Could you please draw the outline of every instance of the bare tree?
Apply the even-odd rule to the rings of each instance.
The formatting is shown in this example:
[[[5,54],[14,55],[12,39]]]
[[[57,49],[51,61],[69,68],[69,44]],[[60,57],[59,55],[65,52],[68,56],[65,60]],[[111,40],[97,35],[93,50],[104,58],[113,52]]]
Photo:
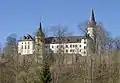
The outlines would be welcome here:
[[[12,34],[10,35],[6,38],[5,47],[4,46],[3,50],[5,54],[5,55],[9,55],[7,54],[12,55],[18,54],[17,53],[17,38],[16,34]]]
[[[94,45],[94,48],[89,48],[92,49],[97,53],[95,54],[102,54],[104,52],[105,48],[105,46],[106,46],[108,42],[106,41],[108,41],[108,37],[109,37],[108,33],[104,28],[102,23],[101,22],[97,23],[97,24],[93,26],[94,30],[94,38],[95,38],[93,43],[93,40],[91,44],[87,43],[92,46],[88,46],[90,47],[93,47]],[[88,25],[89,21],[87,21],[83,23],[78,25],[78,26],[80,29],[85,35],[86,36],[87,34],[89,38],[88,31],[87,27],[88,29],[89,26]]]

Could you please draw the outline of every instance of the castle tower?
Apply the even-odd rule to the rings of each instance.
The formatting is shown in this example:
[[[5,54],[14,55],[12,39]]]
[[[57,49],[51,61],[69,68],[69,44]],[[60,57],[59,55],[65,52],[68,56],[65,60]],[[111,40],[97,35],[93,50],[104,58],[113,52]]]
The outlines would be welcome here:
[[[44,40],[45,42],[44,38],[45,36],[42,30],[42,24],[40,23],[39,27],[35,35],[35,53],[37,56],[37,62],[41,62],[43,58],[44,54],[44,46],[45,48],[44,44],[45,46]]]
[[[96,28],[96,23],[93,9],[91,9],[90,19],[89,20],[88,24],[87,33],[92,40],[90,40],[88,44],[88,48],[90,53],[89,54],[97,52],[96,51],[96,44],[95,46],[96,42],[96,30],[97,26]]]
[[[92,8],[91,11],[90,18],[88,23],[87,34],[89,34],[90,37],[94,40],[95,40],[95,33],[96,23],[94,15],[94,12]]]

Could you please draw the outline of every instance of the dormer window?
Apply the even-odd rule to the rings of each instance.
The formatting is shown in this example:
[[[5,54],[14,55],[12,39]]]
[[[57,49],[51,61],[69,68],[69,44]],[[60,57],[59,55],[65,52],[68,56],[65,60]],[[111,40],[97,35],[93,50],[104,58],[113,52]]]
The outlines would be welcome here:
[[[25,39],[27,39],[25,35],[24,38]]]
[[[68,43],[70,40],[71,39],[68,39]]]
[[[55,39],[52,41],[55,42]]]

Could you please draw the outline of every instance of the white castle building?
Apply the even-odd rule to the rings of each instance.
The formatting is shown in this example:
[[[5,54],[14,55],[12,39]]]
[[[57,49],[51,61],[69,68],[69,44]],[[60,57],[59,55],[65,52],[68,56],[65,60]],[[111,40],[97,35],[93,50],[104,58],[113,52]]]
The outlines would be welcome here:
[[[60,48],[62,47],[64,48],[63,52],[64,50],[64,53],[73,54],[73,53],[83,55],[81,56],[86,56],[88,53],[89,48],[88,50],[88,48],[90,43],[88,42],[90,41],[94,41],[95,36],[94,33],[94,27],[95,29],[94,25],[96,25],[96,23],[93,10],[92,8],[91,12],[90,19],[88,23],[87,34],[86,34],[83,36],[68,36],[64,38],[64,43],[63,41],[60,45],[59,40],[59,38],[57,37],[49,37],[45,38],[44,35],[43,30],[42,32],[42,27],[41,22],[38,30],[36,33],[39,33],[39,36],[38,34],[33,37],[32,36],[28,34],[24,36],[21,38],[20,39],[18,43],[18,53],[22,54],[20,55],[33,54],[35,51],[36,41],[38,41],[44,43],[45,47],[45,49],[49,51],[50,50],[54,52],[52,53],[57,53],[59,51],[59,46],[61,46]]]

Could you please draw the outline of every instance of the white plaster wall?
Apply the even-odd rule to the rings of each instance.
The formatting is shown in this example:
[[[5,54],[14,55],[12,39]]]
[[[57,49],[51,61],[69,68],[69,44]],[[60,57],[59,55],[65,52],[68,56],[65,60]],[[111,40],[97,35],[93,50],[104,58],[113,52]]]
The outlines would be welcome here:
[[[87,39],[81,39],[81,42],[79,43],[66,43],[62,44],[64,49],[63,48],[64,52],[64,53],[75,54],[77,53],[83,55],[81,56],[86,56],[87,55]],[[22,41],[18,42],[18,53],[20,53],[22,55],[29,54],[33,54],[34,50],[34,42],[32,41]],[[57,47],[61,46],[58,44],[45,44],[45,49],[48,53],[51,49],[54,53],[57,53],[59,49]],[[28,49],[27,47],[25,50],[25,45],[28,46],[29,44],[30,48]],[[22,47],[23,44],[23,49],[21,49]],[[65,46],[68,45],[68,47]],[[72,47],[69,46],[73,45],[72,46]],[[68,52],[65,51],[68,50]],[[85,41],[86,43],[84,43]],[[73,50],[71,51],[69,50]],[[74,50],[74,53],[73,51]]]
[[[87,39],[83,39],[82,38],[81,43],[65,43],[60,45],[63,45],[63,49],[65,53],[74,54],[75,53],[76,54],[77,53],[83,55],[84,57],[87,53]],[[50,49],[55,53],[57,53],[59,49],[60,48],[56,48],[60,46],[59,44],[47,44],[45,45],[47,50]],[[66,47],[67,44],[68,47]],[[72,46],[72,47],[69,46],[73,45]],[[68,52],[65,51],[68,50]],[[85,41],[86,43],[84,43]],[[70,51],[71,49],[72,51]],[[76,48],[76,46],[77,46],[77,47]],[[84,47],[85,47],[85,48],[84,49]],[[73,51],[73,50],[74,50],[75,51]],[[80,52],[80,50],[81,50],[81,51]],[[85,53],[84,54],[84,52],[85,52]]]
[[[20,53],[22,55],[29,54],[33,54],[34,48],[34,42],[32,41],[22,41],[18,42],[18,53]],[[29,49],[28,47],[29,44]],[[23,50],[22,48],[23,45]],[[25,48],[26,45],[26,50]]]

